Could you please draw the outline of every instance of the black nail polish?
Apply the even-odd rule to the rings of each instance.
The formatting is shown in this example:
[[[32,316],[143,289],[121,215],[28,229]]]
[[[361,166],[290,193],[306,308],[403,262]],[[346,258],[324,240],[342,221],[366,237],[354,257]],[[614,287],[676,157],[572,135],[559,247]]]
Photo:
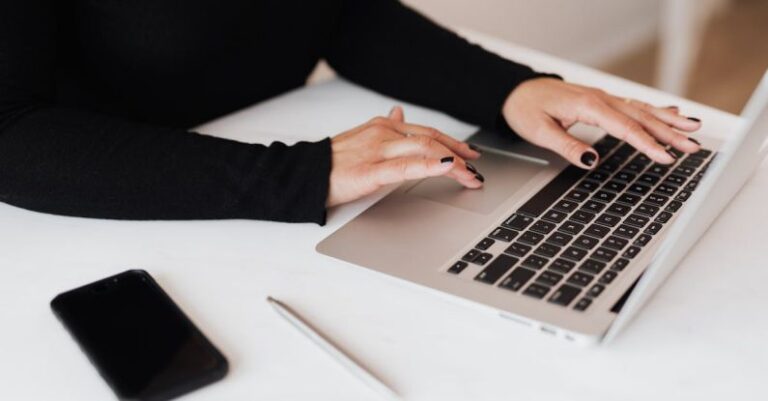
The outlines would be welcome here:
[[[588,151],[583,153],[580,159],[581,162],[585,165],[589,167],[593,166],[597,158],[596,154],[590,151]]]
[[[479,148],[475,145],[471,143],[468,143],[469,148],[474,151],[480,153],[482,153],[481,149]]]
[[[479,173],[478,173],[474,175],[476,176],[475,177],[478,181],[483,182],[485,181],[485,179],[483,175]]]
[[[667,155],[668,154],[675,160],[677,160],[678,159],[677,155],[670,150],[668,148],[666,151]]]
[[[688,119],[695,122],[700,123],[701,121],[701,120],[695,117],[687,117],[687,119]]]
[[[444,157],[441,159],[440,160],[441,163],[452,163],[454,161],[454,157],[452,156],[447,156],[449,157]]]
[[[466,166],[466,169],[474,174],[478,174],[478,172],[476,168],[470,163],[469,162],[465,162]]]
[[[668,109],[680,110],[679,109],[679,107],[674,105],[670,105],[663,108]]]
[[[697,140],[691,137],[688,137],[687,139],[692,142],[698,145],[701,145],[701,143]]]

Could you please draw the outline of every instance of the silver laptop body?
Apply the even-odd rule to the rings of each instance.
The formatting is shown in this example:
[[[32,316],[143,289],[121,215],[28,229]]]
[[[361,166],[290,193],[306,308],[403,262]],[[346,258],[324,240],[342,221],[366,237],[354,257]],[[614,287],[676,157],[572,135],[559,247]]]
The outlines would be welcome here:
[[[577,343],[588,344],[612,338],[627,324],[746,181],[763,158],[763,143],[768,132],[768,72],[753,94],[743,114],[744,126],[723,142],[706,136],[696,137],[711,154],[684,155],[666,171],[634,154],[626,158],[627,149],[620,143],[610,148],[596,171],[603,171],[608,177],[582,172],[567,190],[552,191],[550,184],[566,174],[567,162],[551,152],[483,130],[467,140],[482,147],[485,153],[475,164],[487,179],[482,190],[467,190],[445,177],[405,183],[318,244],[320,253],[417,284],[466,301],[509,320]],[[607,143],[605,132],[577,124],[570,132],[592,143]],[[517,213],[532,210],[539,214]]]

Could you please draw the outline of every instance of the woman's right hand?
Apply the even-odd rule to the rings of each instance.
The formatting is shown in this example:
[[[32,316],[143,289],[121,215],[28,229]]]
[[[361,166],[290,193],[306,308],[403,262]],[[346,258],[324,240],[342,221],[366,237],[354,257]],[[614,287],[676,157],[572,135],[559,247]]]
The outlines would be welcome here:
[[[392,109],[388,117],[376,117],[364,124],[333,137],[331,141],[332,153],[332,166],[327,206],[330,207],[355,200],[374,192],[383,186],[426,177],[448,176],[467,188],[480,188],[484,179],[466,159],[474,160],[481,156],[479,152],[473,149],[466,143],[457,140],[433,128],[413,124],[405,123],[402,110],[399,106]]]

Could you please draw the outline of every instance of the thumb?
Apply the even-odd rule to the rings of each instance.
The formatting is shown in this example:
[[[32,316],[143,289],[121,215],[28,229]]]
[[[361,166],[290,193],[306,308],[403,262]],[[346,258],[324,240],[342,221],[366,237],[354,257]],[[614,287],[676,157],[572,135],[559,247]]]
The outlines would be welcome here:
[[[394,106],[390,111],[388,117],[393,120],[400,122],[404,122],[404,113],[402,107],[398,105],[399,106]]]
[[[545,118],[540,122],[540,126],[536,136],[528,140],[534,144],[549,149],[562,156],[572,164],[585,169],[592,169],[597,165],[599,157],[598,153],[589,145],[576,138],[567,132],[556,122],[550,118]]]

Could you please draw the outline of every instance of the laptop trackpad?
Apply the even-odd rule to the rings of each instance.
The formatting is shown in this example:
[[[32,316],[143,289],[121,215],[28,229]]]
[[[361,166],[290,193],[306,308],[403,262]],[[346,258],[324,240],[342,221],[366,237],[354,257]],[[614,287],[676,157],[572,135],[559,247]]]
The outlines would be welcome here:
[[[424,198],[441,203],[480,213],[487,214],[495,210],[497,206],[512,196],[541,171],[547,167],[547,161],[522,156],[518,157],[490,152],[486,152],[480,159],[471,162],[482,173],[486,180],[484,186],[480,189],[467,189],[452,179],[443,177],[425,179],[408,190],[407,194]]]

